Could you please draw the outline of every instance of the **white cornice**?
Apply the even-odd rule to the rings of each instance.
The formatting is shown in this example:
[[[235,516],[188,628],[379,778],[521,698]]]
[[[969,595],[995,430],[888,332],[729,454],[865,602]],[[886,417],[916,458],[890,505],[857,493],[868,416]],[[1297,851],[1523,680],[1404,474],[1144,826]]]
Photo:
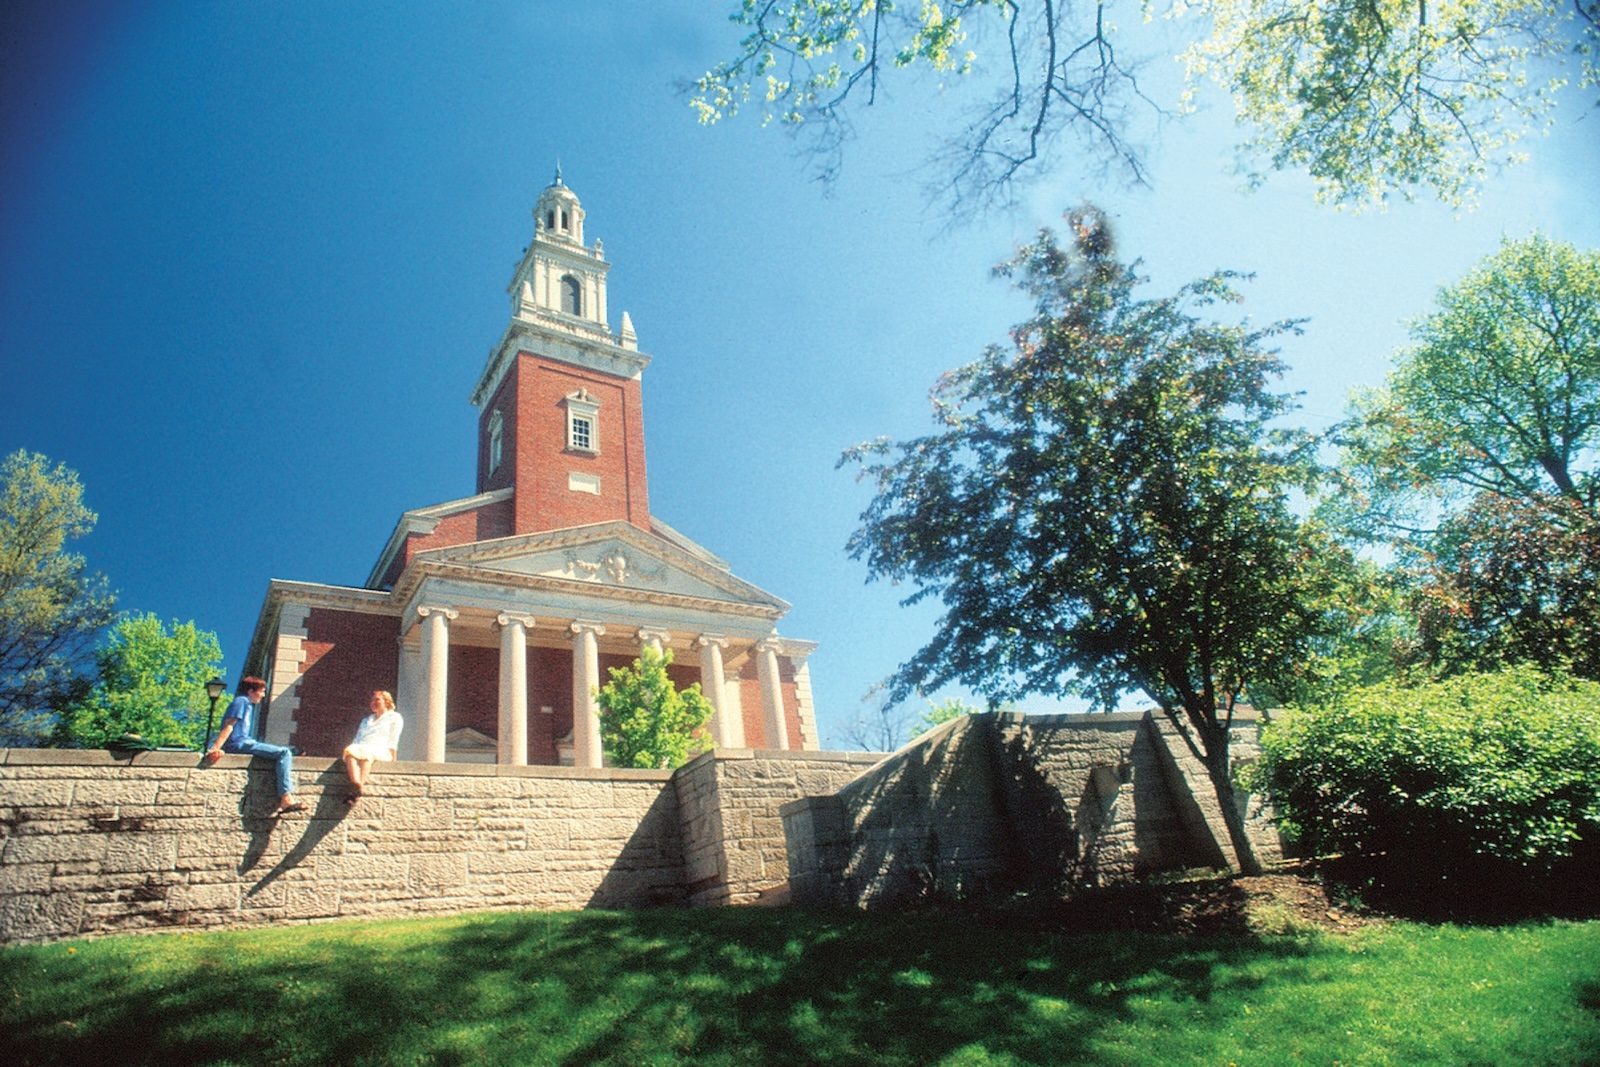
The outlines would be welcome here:
[[[550,323],[515,320],[509,323],[501,340],[492,351],[483,371],[470,396],[471,404],[480,407],[492,396],[509,369],[515,355],[521,350],[616,377],[628,379],[638,378],[652,358],[636,350],[627,349],[611,340],[601,327],[595,327],[596,337],[583,336],[576,332],[576,324],[587,321],[566,316],[575,325],[571,332],[560,330]]]
[[[364,584],[366,588],[376,589],[384,574],[410,534],[427,534],[433,532],[440,520],[450,515],[511,499],[514,490],[510,487],[404,512],[398,521],[375,566]]]

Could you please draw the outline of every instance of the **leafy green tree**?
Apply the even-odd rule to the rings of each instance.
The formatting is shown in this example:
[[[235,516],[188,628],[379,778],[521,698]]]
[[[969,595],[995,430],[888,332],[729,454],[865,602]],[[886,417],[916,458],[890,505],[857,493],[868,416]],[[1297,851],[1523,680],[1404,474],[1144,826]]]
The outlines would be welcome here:
[[[1531,664],[1548,673],[1566,673],[1600,682],[1600,519],[1566,497],[1552,495],[1513,499],[1485,493],[1458,514],[1452,515],[1430,540],[1428,579],[1419,592],[1420,651],[1443,673],[1492,670],[1517,664]]]
[[[1460,206],[1492,167],[1516,162],[1516,142],[1545,117],[1564,78],[1541,79],[1532,72],[1537,62],[1567,49],[1560,27],[1565,16],[1551,0],[1344,0],[1321,6],[1298,0],[1208,0],[1195,6],[1211,18],[1212,34],[1191,46],[1185,57],[1193,75],[1208,71],[1232,92],[1239,121],[1254,131],[1240,149],[1241,167],[1258,185],[1270,170],[1305,168],[1317,183],[1319,199],[1351,205],[1381,203],[1397,192],[1408,198],[1418,189],[1430,188],[1445,202]]]
[[[1341,437],[1342,492],[1332,496],[1327,518],[1358,538],[1388,539],[1416,591],[1414,608],[1423,656],[1437,673],[1488,668],[1522,661],[1600,679],[1600,612],[1593,590],[1600,571],[1594,542],[1600,527],[1600,481],[1594,476],[1600,453],[1600,254],[1536,236],[1503,244],[1462,281],[1439,292],[1437,310],[1414,325],[1415,345],[1401,353],[1385,387],[1358,394]]]
[[[1577,0],[1575,13],[1550,0],[1343,0],[1319,6],[1295,0],[1174,0],[1168,11],[1187,34],[1191,94],[1208,73],[1232,92],[1239,121],[1254,130],[1241,148],[1241,167],[1258,182],[1266,169],[1306,168],[1325,200],[1358,206],[1430,189],[1450,203],[1462,203],[1492,166],[1513,160],[1516,140],[1545,116],[1562,78],[1539,79],[1533,68],[1575,44],[1575,60],[1592,83],[1600,25],[1595,0]],[[1143,90],[1131,51],[1166,48],[1172,24],[1157,37],[1137,16],[1119,31],[1111,3],[1070,4],[1055,0],[955,0],[897,4],[889,0],[741,0],[731,19],[745,31],[735,53],[692,82],[692,103],[703,123],[719,122],[755,101],[762,117],[797,135],[831,177],[854,130],[854,107],[874,105],[892,81],[923,94],[980,70],[986,95],[939,152],[945,197],[957,204],[1009,197],[1013,182],[1037,175],[1068,151],[1102,161],[1136,183],[1146,179],[1135,119],[1164,112]],[[913,82],[918,69],[935,81]]]
[[[1389,682],[1348,691],[1329,705],[1297,708],[1262,731],[1262,762],[1255,768],[1281,817],[1284,832],[1313,852],[1379,857],[1431,877],[1459,878],[1496,872],[1547,872],[1584,849],[1600,850],[1600,685],[1591,682],[1559,681],[1524,667],[1492,674],[1470,674],[1411,688]]]
[[[1048,229],[1001,270],[1036,300],[1036,316],[1012,330],[1012,350],[991,347],[979,361],[946,374],[932,391],[940,432],[897,445],[883,439],[846,452],[877,491],[848,547],[874,577],[917,585],[907,604],[938,596],[946,608],[933,639],[889,679],[892,698],[957,682],[996,701],[1033,692],[1083,694],[1110,709],[1124,693],[1142,691],[1178,723],[1207,767],[1244,869],[1257,866],[1234,799],[1228,751],[1232,713],[1247,687],[1285,675],[1322,623],[1315,559],[1321,538],[1289,509],[1290,489],[1309,487],[1316,473],[1310,440],[1301,433],[1267,428],[1293,405],[1268,387],[1283,368],[1265,345],[1292,324],[1256,329],[1201,320],[1195,309],[1238,298],[1227,273],[1204,278],[1163,299],[1136,300],[1137,268],[1117,261],[1104,218],[1087,208],[1068,215],[1074,244],[1064,249]]]
[[[1413,326],[1414,346],[1400,353],[1385,388],[1358,393],[1342,437],[1342,465],[1350,479],[1345,499],[1353,526],[1371,532],[1422,530],[1431,510],[1484,493],[1530,501],[1551,492],[1595,513],[1600,486],[1593,473],[1600,443],[1600,251],[1584,251],[1537,235],[1523,240],[1503,240],[1501,248],[1458,283],[1439,291],[1436,310]]]
[[[222,671],[222,655],[216,634],[198,630],[193,623],[173,624],[170,633],[157,616],[148,613],[119,619],[95,655],[98,676],[89,694],[65,712],[61,724],[65,740],[84,747],[104,747],[126,734],[135,734],[151,745],[178,745],[201,748],[209,702],[204,689],[205,682]]]
[[[681,766],[704,741],[696,735],[709,722],[714,710],[696,682],[681,692],[674,686],[667,670],[674,659],[670,650],[659,652],[647,646],[631,667],[609,669],[610,681],[598,690],[602,745],[613,766],[653,768]]]
[[[983,709],[969,704],[957,697],[949,697],[939,702],[927,700],[928,707],[917,719],[910,729],[910,737],[914,739],[942,724],[964,716],[982,713]]]
[[[100,575],[90,573],[83,557],[65,550],[66,541],[90,533],[98,517],[83,504],[83,490],[77,474],[59,463],[52,467],[44,456],[19,450],[0,461],[0,747],[35,745],[48,739],[56,712],[81,693],[84,684],[78,669],[87,660],[97,633],[113,619],[115,598]]]

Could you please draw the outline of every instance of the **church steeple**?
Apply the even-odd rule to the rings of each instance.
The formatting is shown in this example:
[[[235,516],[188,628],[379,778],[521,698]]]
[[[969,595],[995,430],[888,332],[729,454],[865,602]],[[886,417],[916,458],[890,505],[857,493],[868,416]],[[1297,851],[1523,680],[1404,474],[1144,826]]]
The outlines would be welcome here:
[[[584,244],[585,213],[576,194],[565,184],[559,163],[553,182],[542,190],[533,209],[534,235],[511,276],[511,318],[499,343],[492,349],[471,398],[480,409],[479,493],[513,490],[513,532],[518,534],[620,519],[649,530],[639,378],[650,360],[640,349],[630,316],[624,313],[617,333],[608,326],[606,295],[607,264],[600,241]]]

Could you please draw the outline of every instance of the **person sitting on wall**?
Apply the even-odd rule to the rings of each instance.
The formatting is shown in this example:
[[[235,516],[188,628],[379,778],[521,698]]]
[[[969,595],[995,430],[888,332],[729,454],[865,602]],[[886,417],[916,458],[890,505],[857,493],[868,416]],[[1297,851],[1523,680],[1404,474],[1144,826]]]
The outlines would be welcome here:
[[[362,796],[374,761],[393,761],[397,756],[398,741],[403,727],[403,717],[396,711],[393,698],[388,691],[373,691],[369,706],[371,710],[361,723],[353,741],[343,752],[348,777],[355,791],[346,798],[346,804],[355,805]]]
[[[223,752],[275,759],[277,789],[279,796],[278,806],[270,813],[272,817],[305,810],[305,805],[296,801],[293,795],[293,754],[291,748],[262,742],[254,738],[255,713],[266,690],[266,683],[260,678],[248,676],[241,680],[238,693],[225,712],[221,728],[206,754],[208,761],[215,762]]]

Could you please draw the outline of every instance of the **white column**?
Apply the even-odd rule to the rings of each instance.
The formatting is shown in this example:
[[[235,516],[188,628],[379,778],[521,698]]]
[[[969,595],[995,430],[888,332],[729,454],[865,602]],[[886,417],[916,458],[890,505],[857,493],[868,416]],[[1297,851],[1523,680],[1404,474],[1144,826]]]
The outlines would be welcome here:
[[[701,634],[695,643],[700,649],[702,691],[714,709],[711,731],[714,745],[721,748],[741,747],[735,741],[725,696],[723,663],[721,651],[729,644],[725,636],[718,634]]]
[[[575,766],[599,768],[604,764],[596,692],[600,684],[597,637],[605,633],[604,625],[579,620],[572,623],[570,628],[574,635],[573,660],[573,726]]]
[[[395,693],[396,704],[409,726],[402,731],[397,759],[406,761],[421,760],[425,752],[426,721],[423,714],[425,686],[422,674],[422,659],[419,649],[407,645],[403,634],[399,640],[397,689]]]
[[[766,639],[756,644],[758,675],[762,698],[764,724],[769,744],[774,749],[785,750],[789,748],[783,705],[776,640]]]
[[[520,766],[527,765],[527,657],[526,630],[537,624],[532,616],[503,613],[496,617],[501,630],[498,746],[497,763]]]
[[[641,628],[636,635],[641,648],[653,648],[658,654],[662,654],[671,640],[671,634],[667,631]]]
[[[445,762],[445,747],[449,641],[448,622],[458,616],[457,610],[435,606],[421,606],[416,610],[423,623],[421,650],[425,680],[424,688],[425,698],[423,714],[425,743],[423,757],[428,762]]]

